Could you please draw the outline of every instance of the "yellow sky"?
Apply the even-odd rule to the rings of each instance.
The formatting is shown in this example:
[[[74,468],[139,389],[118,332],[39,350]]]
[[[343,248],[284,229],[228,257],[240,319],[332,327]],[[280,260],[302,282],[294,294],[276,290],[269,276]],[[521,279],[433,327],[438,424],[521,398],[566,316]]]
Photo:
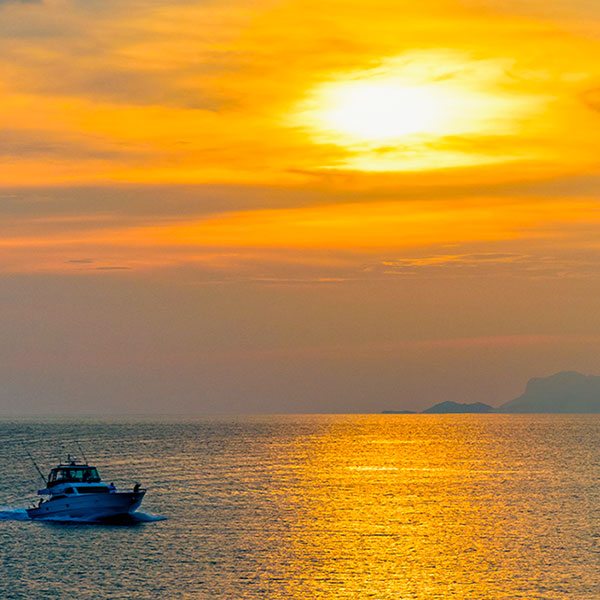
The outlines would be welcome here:
[[[3,73],[0,118],[3,134],[0,184],[7,188],[172,184],[258,186],[280,189],[281,199],[291,190],[321,191],[320,207],[291,206],[284,201],[248,208],[240,201],[207,220],[200,193],[196,214],[170,215],[167,224],[159,210],[152,222],[129,219],[99,228],[93,221],[75,231],[38,228],[28,217],[11,223],[3,244],[21,252],[30,244],[69,249],[85,243],[99,253],[121,244],[178,248],[184,246],[384,248],[547,236],[547,222],[566,223],[589,216],[592,187],[545,203],[539,194],[504,203],[486,197],[478,188],[536,183],[550,188],[554,180],[595,175],[600,148],[599,41],[594,26],[600,15],[586,3],[549,2],[545,3],[430,1],[418,4],[395,1],[258,1],[251,5],[232,0],[204,3],[127,2],[86,3],[73,0],[46,0],[42,2],[1,1],[0,61]],[[68,219],[87,221],[84,198]],[[458,189],[477,200],[474,205],[460,200]],[[54,215],[42,213],[40,217],[50,224]],[[412,189],[421,203],[409,203]],[[155,261],[148,249],[146,265]]]
[[[251,4],[228,1],[203,4],[146,2],[91,4],[61,0],[40,2],[2,2],[2,69],[2,127],[8,131],[5,167],[0,178],[5,185],[45,185],[112,181],[190,183],[303,184],[329,170],[404,172],[491,165],[506,179],[543,169],[554,174],[588,172],[597,153],[599,117],[586,100],[592,97],[598,81],[598,41],[582,26],[595,16],[558,2],[539,14],[523,14],[517,3],[439,2],[412,3],[382,0],[367,4],[361,2],[261,1]]]
[[[91,385],[100,400],[122,371],[140,373],[139,397],[154,395],[157,411],[166,393],[175,398],[184,388],[193,407],[197,392],[217,371],[212,408],[219,409],[218,397],[253,399],[271,398],[274,411],[284,389],[295,398],[311,397],[315,411],[335,397],[341,410],[352,396],[354,409],[366,409],[373,390],[391,399],[400,385],[413,392],[412,405],[423,407],[441,390],[454,390],[454,399],[486,400],[476,394],[486,380],[502,381],[506,371],[524,378],[565,368],[598,371],[600,228],[600,8],[587,0],[254,0],[28,0],[0,0],[0,284],[4,300],[0,321],[9,329],[0,351],[15,393],[43,398],[49,388],[76,404]],[[115,391],[115,411],[126,405],[133,379],[123,376],[123,389]],[[498,400],[522,388],[513,386],[493,388]],[[75,340],[63,356],[55,352],[65,339]],[[33,361],[40,368],[33,380],[29,368]]]

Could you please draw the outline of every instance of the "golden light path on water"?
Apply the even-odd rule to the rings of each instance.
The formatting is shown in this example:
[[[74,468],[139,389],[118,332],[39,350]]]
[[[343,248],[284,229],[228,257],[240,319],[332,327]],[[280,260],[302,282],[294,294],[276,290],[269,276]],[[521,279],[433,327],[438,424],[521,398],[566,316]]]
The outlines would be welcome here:
[[[293,597],[332,598],[440,599],[455,598],[564,598],[571,580],[578,580],[578,598],[591,597],[600,590],[589,569],[582,568],[579,555],[597,551],[598,528],[590,517],[599,510],[593,503],[599,490],[590,490],[585,475],[592,465],[585,449],[591,431],[584,432],[581,448],[568,458],[561,453],[573,442],[568,431],[584,425],[577,416],[568,428],[555,427],[551,417],[455,416],[430,417],[350,417],[333,419],[328,435],[302,445],[307,465],[301,470],[304,481],[296,490],[298,506],[307,507],[290,558],[290,572],[301,572],[304,580]]]

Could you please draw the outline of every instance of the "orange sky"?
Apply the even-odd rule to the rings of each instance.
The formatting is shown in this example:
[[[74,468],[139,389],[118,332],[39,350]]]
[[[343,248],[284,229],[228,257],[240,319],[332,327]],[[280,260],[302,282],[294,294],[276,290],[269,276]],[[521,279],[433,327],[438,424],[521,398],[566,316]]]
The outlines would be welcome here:
[[[188,397],[198,382],[190,375],[198,361],[216,361],[238,371],[238,385],[216,381],[204,404],[181,400],[181,410],[226,409],[273,410],[277,380],[292,398],[285,410],[317,409],[306,397],[329,399],[343,389],[352,396],[353,410],[367,409],[370,383],[379,377],[386,402],[423,408],[440,389],[454,386],[454,397],[486,401],[475,391],[500,378],[510,361],[507,339],[523,350],[522,339],[553,347],[517,369],[519,380],[500,385],[494,399],[517,392],[528,377],[567,368],[600,372],[596,351],[600,332],[594,304],[599,290],[600,216],[597,193],[600,176],[600,8],[587,1],[429,0],[419,3],[390,0],[280,0],[187,2],[48,0],[0,0],[0,148],[1,252],[0,271],[10,299],[3,317],[27,329],[31,323],[20,307],[22,292],[9,293],[27,280],[43,297],[49,280],[67,295],[99,281],[116,293],[153,298],[152,285],[179,289],[206,309],[205,290],[223,297],[228,325],[215,324],[213,349],[185,345],[183,320],[166,333],[179,370],[173,377]],[[348,348],[348,354],[320,387],[305,391],[287,362],[295,347],[310,364],[297,367],[313,373],[328,348]],[[45,368],[55,338],[42,327],[39,334],[48,346],[32,392],[36,411],[76,392],[44,385],[70,362]],[[253,384],[230,343],[233,330],[263,362],[264,376]],[[460,356],[467,340],[491,340],[488,368],[466,376],[475,354]],[[103,294],[88,296],[90,314],[81,314],[78,332],[66,318],[67,334],[91,342],[95,307]],[[359,387],[339,383],[357,370],[356,339],[370,352]],[[434,363],[439,374],[426,384],[393,369],[402,356],[425,378]],[[162,322],[161,310],[176,312],[177,296],[146,310],[148,323]],[[130,360],[148,367],[168,357],[158,348],[156,358],[134,346]],[[49,320],[66,309],[59,292],[43,306]],[[284,289],[294,289],[319,314],[303,313]],[[255,325],[246,320],[243,298],[256,292]],[[177,317],[204,328],[193,303]],[[90,365],[99,358],[89,354],[90,378],[114,377],[114,364],[100,377]],[[271,325],[273,303],[290,308]],[[125,384],[121,394],[132,411],[138,406]],[[138,396],[153,389],[144,370]],[[127,339],[143,340],[145,335],[134,326]],[[452,322],[467,303],[471,317]],[[34,336],[21,349],[24,367]],[[412,325],[394,320],[392,312],[399,310]],[[246,406],[241,398],[248,385],[254,390]],[[312,339],[307,333],[318,321],[321,333]],[[230,326],[231,321],[251,329],[243,334]],[[23,394],[24,382],[18,379],[12,393]],[[280,332],[270,339],[258,325]],[[337,325],[324,317],[340,311]],[[419,356],[404,357],[411,343]],[[100,318],[110,329],[113,316]]]

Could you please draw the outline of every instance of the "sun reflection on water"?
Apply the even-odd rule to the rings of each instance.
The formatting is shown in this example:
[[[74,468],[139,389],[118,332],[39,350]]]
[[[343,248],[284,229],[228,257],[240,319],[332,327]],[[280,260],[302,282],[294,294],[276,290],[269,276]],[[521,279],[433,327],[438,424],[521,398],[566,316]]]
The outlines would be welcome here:
[[[542,580],[551,576],[552,564],[567,546],[559,533],[561,517],[557,517],[553,496],[560,486],[555,459],[543,455],[543,447],[533,450],[520,446],[517,439],[505,438],[501,420],[463,417],[435,418],[378,418],[332,425],[327,435],[308,453],[299,503],[309,508],[304,514],[291,557],[290,571],[302,573],[304,597],[325,598],[496,598],[532,597]],[[578,570],[574,557],[563,558],[563,568]],[[383,429],[390,439],[371,439],[380,436]]]

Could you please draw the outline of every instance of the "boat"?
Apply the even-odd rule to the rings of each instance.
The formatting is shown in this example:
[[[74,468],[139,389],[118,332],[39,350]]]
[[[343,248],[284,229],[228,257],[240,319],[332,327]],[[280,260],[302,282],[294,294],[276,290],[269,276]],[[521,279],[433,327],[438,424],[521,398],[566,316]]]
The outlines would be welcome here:
[[[69,458],[66,464],[61,464],[51,469],[47,479],[45,488],[38,490],[37,494],[44,497],[34,506],[27,509],[27,513],[31,519],[68,520],[107,520],[130,516],[140,505],[146,492],[137,482],[131,491],[118,491],[112,483],[108,485],[102,481],[96,467],[73,460]]]

